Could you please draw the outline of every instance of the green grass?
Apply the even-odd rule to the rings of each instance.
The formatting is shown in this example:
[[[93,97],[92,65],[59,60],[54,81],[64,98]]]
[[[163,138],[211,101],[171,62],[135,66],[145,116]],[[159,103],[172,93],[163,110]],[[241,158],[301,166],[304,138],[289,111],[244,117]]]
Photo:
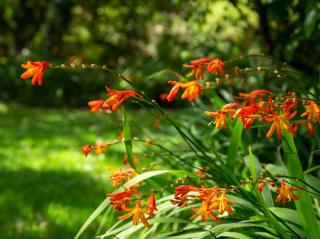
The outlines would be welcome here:
[[[108,167],[119,167],[122,160],[123,154],[122,146],[112,147],[112,153],[98,156],[90,155],[87,159],[81,154],[80,145],[88,143],[94,143],[97,139],[106,140],[112,140],[118,137],[118,132],[121,128],[121,114],[112,114],[108,115],[100,113],[94,114],[86,110],[63,110],[38,109],[22,107],[11,107],[4,105],[0,105],[0,139],[1,143],[0,156],[0,238],[60,238],[73,238],[80,227],[96,207],[103,201],[105,193],[112,190],[108,178]],[[92,238],[96,230],[97,224],[92,226],[81,238]]]

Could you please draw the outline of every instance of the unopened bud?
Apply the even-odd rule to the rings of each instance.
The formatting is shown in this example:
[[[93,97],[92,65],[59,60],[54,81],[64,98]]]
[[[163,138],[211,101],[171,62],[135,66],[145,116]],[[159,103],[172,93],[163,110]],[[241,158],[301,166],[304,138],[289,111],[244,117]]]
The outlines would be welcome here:
[[[147,141],[146,139],[146,145],[150,147],[154,144],[153,143],[152,139],[148,139]]]
[[[237,65],[234,69],[235,74],[238,76],[241,74],[241,70]]]
[[[216,84],[216,86],[220,86],[222,82],[221,78],[215,78]]]

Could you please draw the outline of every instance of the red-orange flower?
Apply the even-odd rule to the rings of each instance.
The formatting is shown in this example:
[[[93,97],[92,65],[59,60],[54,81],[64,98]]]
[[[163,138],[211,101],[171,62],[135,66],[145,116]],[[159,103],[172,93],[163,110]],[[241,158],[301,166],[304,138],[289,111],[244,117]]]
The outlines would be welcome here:
[[[48,64],[48,62],[44,61],[43,62],[39,62],[27,61],[27,64],[22,64],[21,67],[27,70],[21,75],[22,80],[23,79],[32,78],[31,84],[34,85],[38,83],[39,86],[41,86],[43,81],[43,75],[45,71]]]
[[[109,146],[109,143],[105,143],[99,142],[95,144],[94,149],[96,154],[101,154],[105,152],[107,147]]]
[[[285,204],[287,201],[288,198],[288,201],[292,201],[290,200],[292,199],[296,201],[300,199],[293,193],[293,191],[301,189],[290,186],[287,186],[283,180],[280,183],[280,188],[279,188],[275,191],[279,193],[279,194],[276,199],[275,202],[278,203],[282,200],[283,203]]]
[[[315,131],[313,127],[313,124],[311,123],[307,123],[307,128],[309,132],[311,135],[311,136],[315,136]]]
[[[149,198],[148,204],[146,205],[147,211],[148,209],[149,219],[152,219],[154,215],[154,211],[157,211],[156,202],[154,193],[153,192]]]
[[[196,175],[201,176],[199,177],[203,177],[206,176],[206,172],[210,169],[209,168],[208,166],[205,166],[200,169],[196,171]]]
[[[281,129],[283,129],[287,131],[293,135],[294,137],[295,133],[294,128],[293,129],[290,125],[288,120],[292,119],[296,114],[297,113],[296,111],[292,113],[287,112],[281,115],[280,115],[274,113],[271,117],[267,116],[265,118],[268,123],[272,122],[272,124],[269,129],[269,130],[266,135],[267,138],[271,137],[273,134],[276,129],[276,131],[278,140],[282,138]]]
[[[205,111],[204,113],[209,116],[213,118],[213,121],[210,122],[209,125],[213,123],[214,125],[215,123],[215,128],[219,129],[220,128],[222,127],[220,126],[225,126],[223,127],[228,128],[227,121],[226,122],[227,113],[223,112],[213,112]]]
[[[94,101],[90,101],[89,100],[88,105],[90,108],[92,112],[96,112],[101,109],[104,103],[104,100],[92,100]]]
[[[210,62],[210,58],[202,58],[195,60],[191,61],[191,64],[184,64],[185,67],[192,70],[190,74],[191,76],[195,75],[196,79],[202,78],[204,81],[204,75],[205,71],[203,67],[204,65]]]
[[[105,107],[111,108],[115,113],[117,111],[119,106],[122,102],[130,97],[141,97],[141,95],[135,91],[130,90],[128,91],[120,91],[114,90],[110,88],[106,87],[106,89],[109,93],[106,95],[110,97],[105,101]]]
[[[117,193],[110,194],[106,194],[107,198],[108,196],[110,200],[110,204],[113,205],[115,210],[121,210],[125,209],[128,202],[133,200],[135,200],[131,198],[131,195],[136,194],[138,194],[138,192],[136,188],[135,187],[131,187],[131,188],[125,191]]]
[[[262,179],[258,185],[258,191],[261,192],[263,191],[263,189],[267,183],[272,187],[276,186],[275,185],[275,183],[271,181],[263,180]]]
[[[260,117],[260,114],[257,113],[259,109],[259,107],[255,104],[249,106],[245,106],[237,110],[233,116],[234,117],[239,117],[241,122],[243,123],[243,127],[246,129],[248,129],[253,123],[256,118]]]
[[[135,207],[133,208],[126,208],[122,210],[127,211],[129,211],[130,212],[126,214],[119,217],[118,218],[119,220],[123,220],[127,219],[131,217],[133,217],[133,224],[136,225],[138,224],[140,220],[145,226],[149,228],[150,226],[150,225],[146,219],[144,215],[145,212],[144,211],[141,206],[141,200],[138,200],[138,201]]]
[[[87,145],[83,145],[81,149],[83,154],[87,157],[90,152],[91,152],[92,148],[93,148],[91,144],[85,144]]]
[[[198,191],[198,188],[194,186],[190,185],[180,185],[182,186],[175,187],[175,197],[181,197],[186,195],[191,191]]]
[[[266,183],[264,182],[260,182],[262,183],[259,183],[258,187],[258,191],[261,192],[262,192],[264,187]]]
[[[224,75],[224,64],[220,59],[216,58],[213,60],[209,63],[208,62],[207,69],[209,73],[213,73],[218,74],[219,71],[220,75]]]
[[[307,116],[307,120],[310,122],[315,121],[315,122],[320,121],[320,108],[314,101],[310,101],[309,103],[310,104],[305,106],[306,109],[304,113],[300,116],[303,117]]]
[[[174,99],[180,88],[185,89],[185,90],[181,97],[182,99],[186,99],[190,102],[194,100],[196,98],[203,93],[202,88],[198,82],[198,81],[194,80],[196,81],[184,82],[169,81],[167,82],[171,85],[174,85],[167,97],[167,99],[169,102],[174,100]]]
[[[240,95],[237,97],[245,101],[246,105],[252,105],[250,104],[255,103],[257,98],[260,99],[261,99],[262,96],[266,94],[272,94],[272,92],[267,90],[263,90],[264,89],[260,90],[255,90],[248,93],[241,93],[237,94]]]
[[[119,183],[124,183],[129,180],[131,175],[136,172],[133,170],[135,169],[130,168],[122,170],[121,167],[119,170],[114,172],[109,178],[113,181],[113,187],[117,187]]]
[[[198,191],[198,188],[195,187],[191,185],[183,185],[175,188],[175,191],[174,200],[171,200],[171,202],[175,205],[176,203],[178,207],[181,207],[182,205],[187,206],[188,204],[188,193],[192,191]]]
[[[230,208],[229,204],[234,204],[234,201],[230,200],[226,197],[226,193],[224,191],[223,193],[218,196],[220,197],[217,197],[210,207],[210,210],[217,209],[218,209],[219,213],[219,214],[223,214],[226,209],[228,213],[230,214],[228,215],[233,215],[234,213],[234,211]]]
[[[130,97],[141,97],[141,95],[135,91],[130,90],[128,91],[122,91],[114,90],[110,88],[106,87],[106,89],[108,92],[107,96],[110,97],[106,100],[95,100],[88,102],[88,104],[91,109],[91,111],[95,112],[99,110],[100,109],[106,110],[111,109],[115,112],[117,111],[121,103]]]
[[[208,216],[214,220],[217,221],[219,220],[217,216],[213,214],[212,209],[209,208],[210,204],[210,199],[206,199],[208,200],[202,200],[202,203],[200,207],[193,216],[190,217],[189,220],[192,220],[196,218],[201,215],[201,221],[204,222],[207,220]]]

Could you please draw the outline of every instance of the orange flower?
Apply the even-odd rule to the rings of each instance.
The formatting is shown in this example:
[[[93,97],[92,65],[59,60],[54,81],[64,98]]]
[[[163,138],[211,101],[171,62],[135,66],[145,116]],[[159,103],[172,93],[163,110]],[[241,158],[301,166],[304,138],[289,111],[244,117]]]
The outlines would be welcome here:
[[[255,103],[257,98],[261,99],[262,96],[266,94],[272,94],[272,92],[267,90],[263,90],[263,89],[261,90],[255,90],[248,93],[239,93],[237,98],[239,98],[245,101],[246,105],[250,105],[254,103]]]
[[[167,93],[163,93],[159,95],[159,98],[164,101],[167,99],[168,94]]]
[[[102,109],[103,103],[104,105],[104,100],[92,100],[94,101],[90,101],[89,100],[88,105],[91,109],[92,112],[97,112],[101,107]]]
[[[132,187],[126,191],[117,193],[110,194],[106,194],[106,196],[110,198],[110,204],[113,205],[115,210],[121,210],[125,209],[128,202],[133,200],[135,200],[131,198],[131,195],[136,194],[138,194],[138,192],[136,188],[134,187]]]
[[[225,126],[223,127],[228,128],[227,122],[226,120],[227,114],[224,112],[213,112],[205,111],[204,113],[207,115],[212,117],[213,119],[214,120],[210,122],[209,125],[213,123],[217,129],[221,128],[221,126]]]
[[[261,192],[263,191],[263,189],[268,182],[269,186],[274,187],[275,185],[275,183],[271,181],[263,180],[262,179],[258,185],[258,191]]]
[[[160,124],[160,119],[154,119],[153,123],[153,127],[156,129],[158,129]]]
[[[227,199],[226,194],[224,191],[214,202],[210,207],[210,210],[217,209],[218,209],[219,213],[219,214],[223,214],[226,209],[230,216],[234,214],[234,211],[230,208],[229,204],[234,204],[234,201]]]
[[[258,187],[258,191],[261,192],[262,192],[264,187],[266,183],[264,182],[260,182],[262,183],[259,183]]]
[[[266,116],[265,118],[268,123],[273,122],[269,129],[269,130],[266,135],[267,138],[271,137],[273,134],[276,129],[277,134],[277,138],[280,139],[282,138],[281,129],[283,129],[287,131],[293,135],[294,137],[295,133],[294,128],[292,128],[289,124],[288,120],[292,119],[296,114],[298,112],[296,111],[292,113],[287,112],[281,115],[275,114],[275,113],[270,117]]]
[[[124,134],[123,130],[119,130],[119,137],[120,141],[124,141]]]
[[[195,187],[190,185],[183,185],[175,188],[174,200],[171,200],[171,203],[175,205],[176,203],[178,207],[181,207],[182,205],[187,206],[188,204],[188,193],[191,191],[198,191],[198,188]]]
[[[127,153],[123,158],[123,162],[122,160],[123,165],[127,165],[128,164],[128,160],[129,160]]]
[[[169,102],[174,100],[174,99],[180,88],[186,89],[185,90],[181,97],[182,99],[186,99],[190,102],[194,100],[196,98],[203,93],[202,89],[198,82],[199,81],[194,80],[196,81],[184,82],[169,81],[167,82],[171,85],[174,85],[167,97],[167,99]]]
[[[183,185],[181,186],[175,187],[175,197],[179,197],[187,195],[190,191],[198,191],[198,188],[191,185]]]
[[[91,144],[85,144],[87,145],[83,145],[81,149],[83,154],[87,157],[91,151],[93,147],[92,146]]]
[[[140,94],[135,91],[119,91],[111,89],[107,87],[106,88],[106,89],[109,93],[106,95],[110,97],[105,101],[105,102],[103,107],[110,108],[115,112],[117,111],[119,106],[122,102],[130,97],[142,97]]]
[[[301,117],[303,117],[307,116],[307,120],[310,122],[315,121],[315,122],[320,121],[320,108],[314,101],[310,101],[310,104],[306,106],[305,105],[306,110],[302,115],[301,113]]]
[[[285,100],[285,101],[282,106],[282,107],[284,111],[285,112],[289,112],[296,107],[296,106],[298,102],[296,98],[292,98]]]
[[[110,97],[106,100],[95,100],[88,102],[88,104],[91,109],[91,111],[95,112],[99,110],[100,109],[106,110],[111,109],[115,112],[117,111],[121,103],[130,97],[142,97],[140,94],[135,91],[122,91],[114,90],[110,88],[106,87],[107,92],[109,93],[106,95]]]
[[[313,127],[312,123],[307,123],[307,128],[308,130],[311,135],[311,136],[315,136],[315,131]]]
[[[192,220],[196,218],[201,215],[201,221],[204,222],[207,220],[208,216],[212,218],[214,221],[218,221],[219,220],[217,216],[212,213],[212,210],[209,209],[209,206],[210,200],[202,200],[202,203],[200,207],[193,216],[190,217],[189,220]]]
[[[124,183],[129,180],[131,175],[136,172],[133,170],[135,169],[130,168],[122,170],[121,167],[119,170],[115,172],[109,177],[113,182],[113,187],[117,187],[119,183]]]
[[[202,58],[195,60],[191,61],[191,65],[188,64],[184,64],[185,67],[192,70],[190,74],[191,76],[195,75],[195,76],[198,81],[200,77],[201,78],[204,80],[204,74],[205,72],[203,68],[204,64],[206,64],[210,62],[210,58]]]
[[[149,219],[152,219],[154,215],[154,211],[157,211],[156,203],[155,202],[155,196],[153,192],[149,198],[148,204],[146,206],[147,210],[148,208]]]
[[[209,168],[208,166],[205,166],[200,169],[196,171],[196,175],[197,175],[201,177],[205,177],[206,176],[206,172],[210,169]]]
[[[94,147],[94,148],[96,154],[100,154],[104,153],[106,149],[109,145],[108,143],[96,143]]]
[[[233,118],[238,116],[243,124],[244,129],[248,129],[253,123],[256,118],[260,117],[260,115],[256,113],[259,109],[257,105],[255,104],[249,106],[245,106],[237,110],[233,116]]]
[[[301,189],[290,186],[288,186],[284,183],[286,182],[282,180],[280,183],[280,188],[279,188],[275,191],[279,193],[279,194],[276,199],[275,202],[278,203],[282,200],[282,202],[285,204],[287,202],[287,198],[290,202],[292,199],[296,201],[300,199],[291,191],[299,190]]]
[[[129,211],[130,212],[126,214],[119,217],[118,218],[119,220],[123,220],[127,219],[131,217],[133,217],[133,225],[137,225],[139,222],[140,219],[141,221],[145,226],[149,228],[150,226],[150,225],[147,221],[144,215],[145,212],[144,211],[141,206],[141,200],[138,200],[138,201],[135,207],[133,208],[126,208],[122,210],[127,211]]]
[[[213,73],[217,74],[219,71],[220,75],[224,75],[224,64],[220,59],[216,58],[214,60],[209,63],[208,62],[207,69],[209,73],[210,73],[214,72]]]
[[[27,70],[21,75],[22,80],[23,79],[32,78],[31,84],[34,85],[35,85],[37,82],[39,86],[41,86],[43,81],[43,75],[45,71],[48,64],[49,63],[45,61],[43,62],[37,62],[27,61],[27,64],[22,64],[21,67]]]

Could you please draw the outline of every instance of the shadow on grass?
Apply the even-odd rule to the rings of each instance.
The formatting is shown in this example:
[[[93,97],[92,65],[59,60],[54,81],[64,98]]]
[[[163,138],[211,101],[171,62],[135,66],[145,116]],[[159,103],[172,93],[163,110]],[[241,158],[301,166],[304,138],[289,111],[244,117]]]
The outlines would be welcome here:
[[[105,193],[112,191],[111,186],[107,181],[106,169],[115,165],[116,161],[101,160],[97,157],[91,157],[87,159],[81,154],[80,145],[87,143],[93,143],[98,139],[106,140],[113,139],[118,136],[118,131],[121,126],[121,120],[118,115],[94,114],[88,111],[37,109],[21,107],[8,107],[0,112],[0,140],[1,144],[0,153],[0,238],[10,239],[47,238],[54,239],[73,238],[83,223],[93,211],[104,199]],[[93,238],[97,225],[97,221],[96,224],[91,226],[82,238]],[[123,158],[122,151],[114,154],[114,159]]]
[[[1,179],[0,184],[0,206],[1,210],[0,217],[0,238],[73,238],[77,230],[82,223],[104,198],[106,190],[102,183],[87,174],[73,171],[36,171],[28,169],[21,169],[16,171],[10,170],[0,170],[0,175]],[[87,235],[94,235],[94,231],[89,230]]]
[[[113,138],[118,136],[118,130],[121,129],[121,119],[119,119],[119,115],[98,113],[94,114],[88,111],[70,110],[65,109],[61,110],[39,109],[13,107],[4,112],[0,112],[0,125],[5,127],[0,127],[0,137],[1,137],[3,146],[14,146],[18,144],[20,139],[28,140],[32,141],[35,145],[40,146],[44,144],[55,148],[64,147],[71,142],[78,145],[96,140],[96,137],[105,137],[107,136]],[[49,144],[52,140],[54,144]]]

